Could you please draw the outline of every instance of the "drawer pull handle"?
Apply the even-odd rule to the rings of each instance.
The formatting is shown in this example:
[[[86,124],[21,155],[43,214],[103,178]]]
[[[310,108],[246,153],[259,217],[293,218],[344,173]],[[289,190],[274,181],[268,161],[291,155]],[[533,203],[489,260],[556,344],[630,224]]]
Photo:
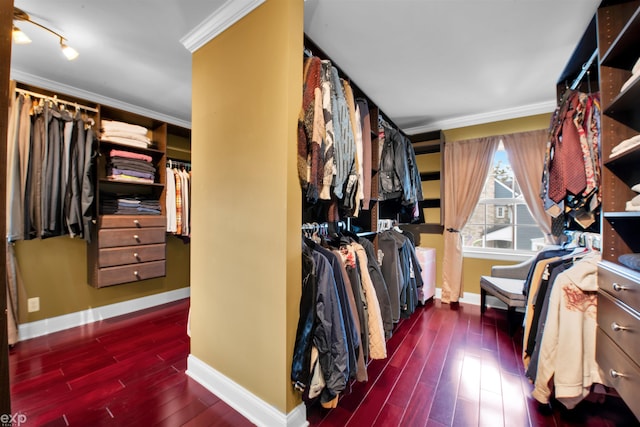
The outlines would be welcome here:
[[[625,291],[629,289],[628,287],[624,286],[614,282],[612,287],[613,287],[614,290],[618,292]]]
[[[139,272],[138,271],[134,271],[134,276],[139,277]]]
[[[140,227],[140,223],[138,219],[134,219],[133,221],[134,225],[137,225],[135,226]]]
[[[135,240],[139,242],[140,241],[139,236],[140,235],[133,235],[133,237]]]
[[[136,260],[140,260],[139,254],[138,253],[134,253],[133,255]]]
[[[611,323],[611,328],[614,332],[623,331],[629,329],[628,327],[622,326],[616,322],[615,321]]]
[[[613,369],[610,369],[609,373],[611,377],[615,379],[617,378],[621,378],[626,377],[626,375],[619,372]]]

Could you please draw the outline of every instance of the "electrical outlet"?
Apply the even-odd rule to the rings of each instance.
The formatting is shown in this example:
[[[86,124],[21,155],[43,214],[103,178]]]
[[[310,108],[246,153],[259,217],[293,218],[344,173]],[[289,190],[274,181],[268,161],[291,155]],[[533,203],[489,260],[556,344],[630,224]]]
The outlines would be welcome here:
[[[28,312],[36,312],[40,310],[40,301],[39,297],[32,297],[34,298],[30,298],[27,300],[28,304]]]

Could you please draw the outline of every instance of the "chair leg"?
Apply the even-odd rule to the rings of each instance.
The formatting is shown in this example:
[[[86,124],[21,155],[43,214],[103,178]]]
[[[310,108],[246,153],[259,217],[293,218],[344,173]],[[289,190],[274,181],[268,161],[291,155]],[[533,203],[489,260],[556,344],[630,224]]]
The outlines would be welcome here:
[[[486,309],[486,296],[487,294],[485,290],[481,288],[481,313],[484,313]]]
[[[508,332],[511,337],[513,337],[515,333],[518,329],[521,321],[520,316],[517,311],[515,307],[508,307],[507,316],[508,328]]]

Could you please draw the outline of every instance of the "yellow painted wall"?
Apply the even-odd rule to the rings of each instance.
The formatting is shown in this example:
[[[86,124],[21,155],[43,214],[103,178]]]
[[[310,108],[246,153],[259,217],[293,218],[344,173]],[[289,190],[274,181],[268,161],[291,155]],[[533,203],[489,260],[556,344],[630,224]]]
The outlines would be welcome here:
[[[87,271],[86,242],[64,236],[41,240],[22,241],[16,242],[15,249],[24,285],[19,294],[19,323],[26,323],[147,296],[178,289],[189,286],[190,276],[189,264],[190,246],[174,236],[167,237],[167,252],[166,277],[96,289],[87,284]],[[40,312],[27,313],[27,298],[40,297]]]
[[[171,159],[187,161],[191,161],[191,140],[188,138],[170,134],[167,134],[167,158]]]
[[[193,86],[192,97],[192,166],[198,173],[192,184],[192,219],[193,237],[191,305],[192,325],[191,351],[194,356],[282,412],[289,412],[301,401],[290,385],[290,367],[297,322],[301,283],[301,193],[297,179],[296,136],[297,118],[302,97],[303,1],[269,0],[194,53],[192,59]]]
[[[548,129],[551,117],[551,112],[526,117],[500,121],[454,129],[444,130],[445,141],[456,141],[476,138],[522,132],[543,129]]]
[[[441,153],[438,152],[434,153],[429,153],[416,155],[416,162],[418,169],[422,172],[433,172],[440,171],[441,163]]]

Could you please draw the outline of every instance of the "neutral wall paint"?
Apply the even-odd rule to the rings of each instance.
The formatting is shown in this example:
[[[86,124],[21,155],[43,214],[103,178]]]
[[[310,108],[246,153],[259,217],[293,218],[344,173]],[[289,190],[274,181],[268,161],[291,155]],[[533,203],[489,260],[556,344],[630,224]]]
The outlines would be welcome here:
[[[525,117],[488,123],[480,125],[471,126],[460,128],[444,130],[445,137],[445,141],[457,141],[497,135],[501,135],[543,129],[548,129],[552,113],[548,113]]]
[[[190,278],[189,262],[190,246],[177,237],[167,236],[167,252],[166,277],[96,289],[87,283],[87,268],[86,243],[80,239],[72,239],[67,236],[39,240],[19,241],[15,245],[18,263],[23,282],[19,295],[19,324],[36,321],[137,298],[178,289],[189,286]],[[27,298],[40,297],[40,312],[27,313]]]
[[[198,175],[193,181],[192,225],[194,232],[193,239],[191,304],[192,326],[191,353],[217,371],[284,413],[291,411],[300,401],[293,391],[289,379],[301,284],[300,226],[301,222],[301,195],[296,172],[296,126],[302,92],[303,1],[268,0],[193,54],[192,137],[192,164]]]

